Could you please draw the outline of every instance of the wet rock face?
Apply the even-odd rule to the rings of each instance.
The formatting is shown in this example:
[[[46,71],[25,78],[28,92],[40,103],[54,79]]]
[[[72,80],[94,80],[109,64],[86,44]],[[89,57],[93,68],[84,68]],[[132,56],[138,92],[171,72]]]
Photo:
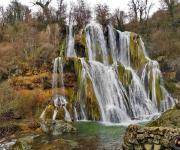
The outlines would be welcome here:
[[[130,125],[126,130],[126,132],[124,136],[123,150],[132,150],[130,149],[137,150],[171,150],[174,148],[175,144],[175,138],[180,135],[180,128],[172,129],[174,128],[160,127],[144,127],[137,125]]]
[[[76,132],[76,127],[75,129],[72,125],[61,120],[53,120],[49,119],[45,121],[41,121],[41,127],[42,131],[48,134],[55,135],[61,135],[65,133],[72,133]]]

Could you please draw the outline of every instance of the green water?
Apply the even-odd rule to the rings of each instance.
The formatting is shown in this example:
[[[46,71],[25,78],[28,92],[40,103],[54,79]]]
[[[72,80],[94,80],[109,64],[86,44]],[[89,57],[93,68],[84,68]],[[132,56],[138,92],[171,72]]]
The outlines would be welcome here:
[[[121,149],[121,147],[124,131],[125,133],[125,127],[115,126],[105,126],[99,123],[95,122],[79,122],[74,124],[75,126],[78,130],[78,132],[74,134],[68,134],[66,135],[53,137],[45,135],[38,137],[34,140],[32,149],[37,150],[86,150],[117,150]]]

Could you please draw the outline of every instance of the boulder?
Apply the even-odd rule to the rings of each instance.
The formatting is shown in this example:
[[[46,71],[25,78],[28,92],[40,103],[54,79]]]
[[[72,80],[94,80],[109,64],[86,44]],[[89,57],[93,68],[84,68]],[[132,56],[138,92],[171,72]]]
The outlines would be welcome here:
[[[56,135],[61,135],[65,133],[73,133],[77,131],[76,128],[75,129],[72,125],[61,120],[55,120],[47,119],[49,120],[42,121],[40,122],[41,128],[42,131],[47,134]]]

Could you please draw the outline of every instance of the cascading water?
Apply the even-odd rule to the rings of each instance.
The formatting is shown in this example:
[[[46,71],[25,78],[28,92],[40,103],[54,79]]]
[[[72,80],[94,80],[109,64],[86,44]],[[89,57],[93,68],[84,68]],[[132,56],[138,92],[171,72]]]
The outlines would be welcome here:
[[[67,45],[67,51],[66,56],[69,57],[76,57],[76,53],[74,47],[74,36],[73,29],[73,25],[72,21],[70,21],[69,26],[69,31]]]
[[[128,110],[126,102],[126,94],[125,90],[122,85],[122,84],[118,79],[116,72],[112,67],[106,66],[99,62],[95,61],[90,61],[90,66],[88,66],[84,60],[83,58],[82,61],[82,65],[85,69],[87,74],[90,78],[92,82],[94,90],[101,112],[102,120],[105,122],[121,122],[121,121],[130,119],[129,115],[128,114]]]
[[[109,63],[108,62],[108,58],[106,44],[104,36],[102,27],[101,25],[94,22],[91,23],[87,25],[85,31],[86,29],[86,39],[88,50],[88,52],[89,60],[99,61],[98,60],[101,56],[102,58],[101,57],[102,60],[101,61],[105,64]]]
[[[63,61],[61,57],[58,57],[54,59],[53,66],[52,82],[52,89],[55,90],[54,95],[57,94],[58,94],[58,87],[62,87],[60,88],[64,89],[64,85],[63,74]]]
[[[56,57],[53,64],[53,68],[52,83],[52,89],[54,90],[53,94],[54,96],[52,100],[53,100],[54,105],[55,109],[53,114],[52,119],[55,120],[58,112],[58,109],[62,107],[64,109],[65,115],[64,119],[69,122],[71,122],[71,118],[69,113],[66,107],[67,103],[67,101],[65,97],[61,95],[59,95],[58,90],[58,88],[61,88],[63,92],[64,91],[64,87],[63,72],[63,59],[61,57],[57,57],[57,59]],[[46,107],[42,113],[40,117],[41,119],[45,119],[45,114],[48,107],[47,105]]]
[[[157,108],[159,104],[159,110],[163,112],[175,105],[176,101],[176,100],[173,99],[164,87],[162,75],[161,71],[160,71],[158,62],[151,60],[148,57],[148,61],[143,70],[142,74],[141,79],[144,85],[144,86],[149,87],[145,90],[147,90],[148,96],[152,101],[156,107]],[[161,102],[158,100],[159,96],[158,94],[157,96],[157,90],[160,90],[160,95],[162,98]]]
[[[138,119],[142,119],[147,116],[156,112],[157,112],[157,108],[155,107],[154,106],[153,102],[149,99],[146,93],[144,86],[139,77],[134,70],[130,67],[126,69],[130,71],[132,75],[132,79],[131,83],[128,88],[129,94],[129,103],[131,107],[129,108],[131,109],[133,113],[133,117]]]
[[[156,113],[165,111],[175,105],[175,100],[172,98],[164,87],[161,72],[159,66],[157,62],[152,60],[147,56],[143,41],[139,36],[133,33],[129,32],[123,32],[113,29],[112,26],[108,26],[107,30],[108,34],[105,35],[102,28],[98,23],[92,22],[86,26],[85,30],[86,42],[88,50],[88,59],[81,58],[81,63],[82,67],[81,76],[82,80],[81,80],[79,85],[85,84],[85,79],[89,78],[91,81],[98,105],[100,112],[102,122],[121,123],[129,120],[136,119],[141,120],[149,117]],[[88,118],[84,104],[83,102],[79,107],[82,108],[80,112],[75,108],[74,110],[76,115],[76,118],[81,119]],[[80,93],[78,98],[81,103],[85,98],[81,96],[85,90],[82,88],[87,88],[84,86],[80,87]],[[82,114],[84,115],[82,118]]]
[[[130,55],[129,46],[130,32],[125,32],[117,31],[118,33],[119,38],[118,41],[118,49],[117,60],[122,64],[125,66],[128,66],[126,67],[130,66]]]

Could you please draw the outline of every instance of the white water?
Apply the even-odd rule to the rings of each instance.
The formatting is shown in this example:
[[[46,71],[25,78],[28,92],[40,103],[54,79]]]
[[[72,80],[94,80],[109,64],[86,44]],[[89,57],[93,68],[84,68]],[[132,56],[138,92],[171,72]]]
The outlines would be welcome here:
[[[63,72],[63,61],[61,57],[57,57],[57,59],[56,57],[53,63],[53,67],[52,82],[52,88],[55,90],[54,95],[58,93],[58,88],[61,87],[63,91],[64,87]]]
[[[133,62],[131,62],[130,49],[130,39],[131,33],[118,31],[112,28],[112,26],[108,26],[108,37],[105,37],[101,25],[93,22],[89,24],[85,27],[86,35],[86,39],[88,50],[88,62],[85,61],[85,59],[81,59],[81,63],[83,68],[82,75],[82,79],[81,83],[85,81],[86,77],[90,78],[92,83],[94,92],[100,109],[101,117],[101,121],[107,124],[115,123],[118,124],[133,122],[134,119],[139,121],[151,119],[154,115],[167,110],[171,108],[175,105],[175,101],[170,95],[164,87],[163,82],[162,75],[157,62],[152,60],[147,56],[144,44],[141,38],[140,38],[138,47],[140,48],[137,50],[142,52],[147,62],[142,69],[142,71],[138,71],[133,68]],[[131,82],[128,86],[124,86],[118,77],[118,73],[117,69],[119,64],[123,66],[127,72],[128,70],[132,76]],[[83,117],[89,119],[86,115],[86,109],[83,103],[84,97],[79,96],[78,98],[82,103],[80,112],[78,112],[75,107],[76,118],[83,118],[79,116],[85,115]],[[158,106],[157,101],[157,91],[156,87],[159,83],[163,98],[160,103],[160,106]],[[112,58],[113,64],[111,65],[108,59],[110,55]],[[79,95],[83,95],[82,93]]]
[[[162,74],[160,70],[158,62],[153,60],[148,59],[148,61],[143,70],[142,73],[141,79],[143,83],[146,88],[149,98],[151,97],[151,99],[157,109],[158,106],[157,101],[157,97],[156,84],[159,84],[160,86],[161,92],[162,90],[163,99],[160,104],[160,111],[163,112],[170,108],[171,108],[175,105],[176,101],[177,100],[173,99],[165,88],[163,82]],[[149,86],[151,82],[152,84],[152,86],[150,87],[146,86],[147,83]],[[150,88],[152,89],[150,93]]]
[[[67,51],[66,56],[69,57],[76,57],[76,53],[74,47],[74,38],[73,29],[73,25],[72,21],[70,21],[69,26],[68,42],[67,47]]]
[[[44,120],[45,118],[45,114],[47,109],[47,105],[46,107],[43,111],[40,116],[41,117],[39,118]]]
[[[122,120],[126,120],[130,119],[130,118],[127,111],[125,99],[126,94],[121,82],[118,79],[116,72],[112,67],[106,66],[99,62],[95,61],[90,61],[90,66],[89,68],[83,58],[82,61],[82,65],[90,78],[92,82],[95,94],[101,111],[102,120],[106,122],[121,122]]]
[[[65,112],[65,116],[64,117],[65,121],[69,122],[73,121],[71,119],[71,117],[66,107],[67,106],[63,106],[63,108]]]
[[[94,22],[91,22],[91,23],[87,25],[85,31],[86,29],[86,40],[88,49],[89,59],[90,60],[98,61],[97,60],[97,58],[102,57],[102,61],[104,64],[108,64],[108,60],[106,44],[104,36],[102,27],[101,25]],[[97,45],[99,46],[97,49]]]
[[[133,117],[137,119],[144,119],[145,117],[150,115],[154,113],[157,113],[157,109],[154,104],[148,97],[145,90],[144,86],[139,77],[134,70],[130,67],[126,69],[129,70],[132,74],[132,79],[131,83],[128,88],[129,88],[129,101],[131,108],[131,109],[133,113]]]
[[[125,32],[117,31],[119,35],[119,41],[118,39],[119,43],[118,48],[119,50],[117,56],[117,60],[122,64],[125,66],[128,66],[126,67],[130,66],[130,59],[129,44],[130,36],[130,32]]]

